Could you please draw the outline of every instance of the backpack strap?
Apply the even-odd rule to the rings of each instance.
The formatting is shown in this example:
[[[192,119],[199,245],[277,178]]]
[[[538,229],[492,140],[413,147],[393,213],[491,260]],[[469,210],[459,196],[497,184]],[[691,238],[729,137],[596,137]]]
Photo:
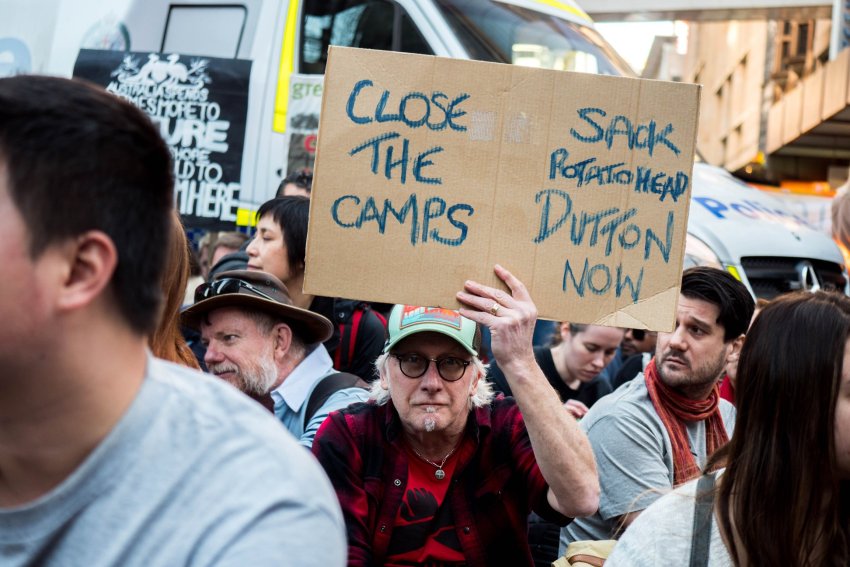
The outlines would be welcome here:
[[[351,332],[346,328],[349,326],[341,322],[337,327],[339,331],[339,342],[333,356],[333,368],[342,368],[342,354],[344,350],[344,346],[346,343],[346,333]]]
[[[385,329],[388,327],[388,322],[386,317],[379,311],[373,307],[371,310],[375,315],[381,322]]]
[[[338,332],[339,340],[333,355],[333,368],[348,368],[352,362],[356,348],[356,340],[364,310],[368,308],[368,304],[358,301],[352,300],[334,299],[333,311]]]
[[[322,407],[329,397],[338,391],[346,388],[359,387],[364,389],[368,389],[368,384],[357,376],[349,373],[334,373],[323,378],[316,386],[313,390],[308,400],[304,420],[304,427],[305,429],[316,412]]]
[[[350,329],[348,352],[348,363],[350,364],[354,358],[356,343],[360,325],[364,314],[364,309],[361,304],[354,312],[352,317],[352,321]]]
[[[715,473],[706,473],[701,476],[696,486],[696,501],[694,511],[692,540],[690,562],[690,567],[709,567],[709,551],[715,492]]]

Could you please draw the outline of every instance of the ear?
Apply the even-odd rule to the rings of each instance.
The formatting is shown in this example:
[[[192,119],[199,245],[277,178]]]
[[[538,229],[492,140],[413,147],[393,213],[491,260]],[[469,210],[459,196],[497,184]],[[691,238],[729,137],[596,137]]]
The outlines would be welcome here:
[[[559,329],[562,340],[566,342],[570,336],[569,322],[564,321],[559,324]]]
[[[382,367],[381,371],[379,373],[380,384],[383,390],[389,390],[389,383],[388,378],[390,361],[387,359],[386,365]]]
[[[62,245],[60,253],[66,258],[67,266],[57,304],[60,310],[71,311],[84,307],[97,299],[109,285],[115,270],[118,259],[117,251],[111,238],[101,231],[89,231]]]
[[[745,339],[745,335],[741,335],[735,339],[731,343],[731,347],[726,360],[727,364],[732,363],[738,364],[737,363],[740,357],[742,347]]]
[[[274,338],[274,353],[277,360],[282,361],[288,353],[292,344],[292,331],[290,327],[284,323],[278,323],[273,327],[272,334]]]

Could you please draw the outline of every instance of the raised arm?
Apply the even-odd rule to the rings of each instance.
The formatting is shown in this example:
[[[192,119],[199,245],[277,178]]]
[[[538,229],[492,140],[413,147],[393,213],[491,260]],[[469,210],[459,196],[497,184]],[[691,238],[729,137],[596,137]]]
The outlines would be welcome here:
[[[466,307],[461,309],[461,314],[490,328],[491,348],[496,361],[506,378],[523,416],[538,466],[549,486],[548,499],[553,508],[565,515],[573,517],[590,515],[597,510],[599,499],[599,485],[593,453],[586,435],[581,431],[574,417],[563,407],[557,394],[548,382],[534,359],[532,339],[537,310],[524,284],[501,266],[496,265],[495,273],[508,286],[510,293],[468,280],[457,297]]]

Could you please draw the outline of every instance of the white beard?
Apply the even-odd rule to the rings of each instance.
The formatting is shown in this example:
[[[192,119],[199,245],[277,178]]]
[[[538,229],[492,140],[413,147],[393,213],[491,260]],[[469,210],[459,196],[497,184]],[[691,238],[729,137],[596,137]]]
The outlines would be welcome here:
[[[269,393],[276,382],[278,378],[277,369],[271,357],[263,357],[258,362],[256,371],[246,371],[242,373],[243,381],[246,390],[259,395],[264,395]]]
[[[261,357],[258,361],[256,368],[248,370],[239,368],[232,364],[228,363],[217,365],[213,365],[209,367],[210,373],[219,374],[230,372],[234,373],[234,379],[227,379],[227,381],[244,393],[249,394],[263,395],[268,394],[277,381],[277,369],[271,357]]]
[[[433,432],[436,428],[437,423],[435,417],[425,417],[423,424],[426,432]],[[431,406],[427,406],[425,410],[427,414],[431,414],[435,413],[435,409]]]

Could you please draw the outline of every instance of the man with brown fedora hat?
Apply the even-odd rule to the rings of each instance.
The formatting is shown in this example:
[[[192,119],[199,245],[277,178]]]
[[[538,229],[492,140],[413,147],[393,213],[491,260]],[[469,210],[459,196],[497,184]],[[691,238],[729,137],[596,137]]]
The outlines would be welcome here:
[[[200,285],[195,292],[195,303],[183,313],[184,325],[200,330],[206,350],[205,359],[208,370],[248,394],[256,397],[271,396],[274,412],[284,425],[301,443],[309,448],[319,427],[330,412],[367,399],[368,393],[356,376],[335,372],[330,356],[322,343],[330,337],[333,331],[332,323],[322,315],[294,306],[286,286],[274,275],[257,271],[235,270],[218,274],[209,282]]]

